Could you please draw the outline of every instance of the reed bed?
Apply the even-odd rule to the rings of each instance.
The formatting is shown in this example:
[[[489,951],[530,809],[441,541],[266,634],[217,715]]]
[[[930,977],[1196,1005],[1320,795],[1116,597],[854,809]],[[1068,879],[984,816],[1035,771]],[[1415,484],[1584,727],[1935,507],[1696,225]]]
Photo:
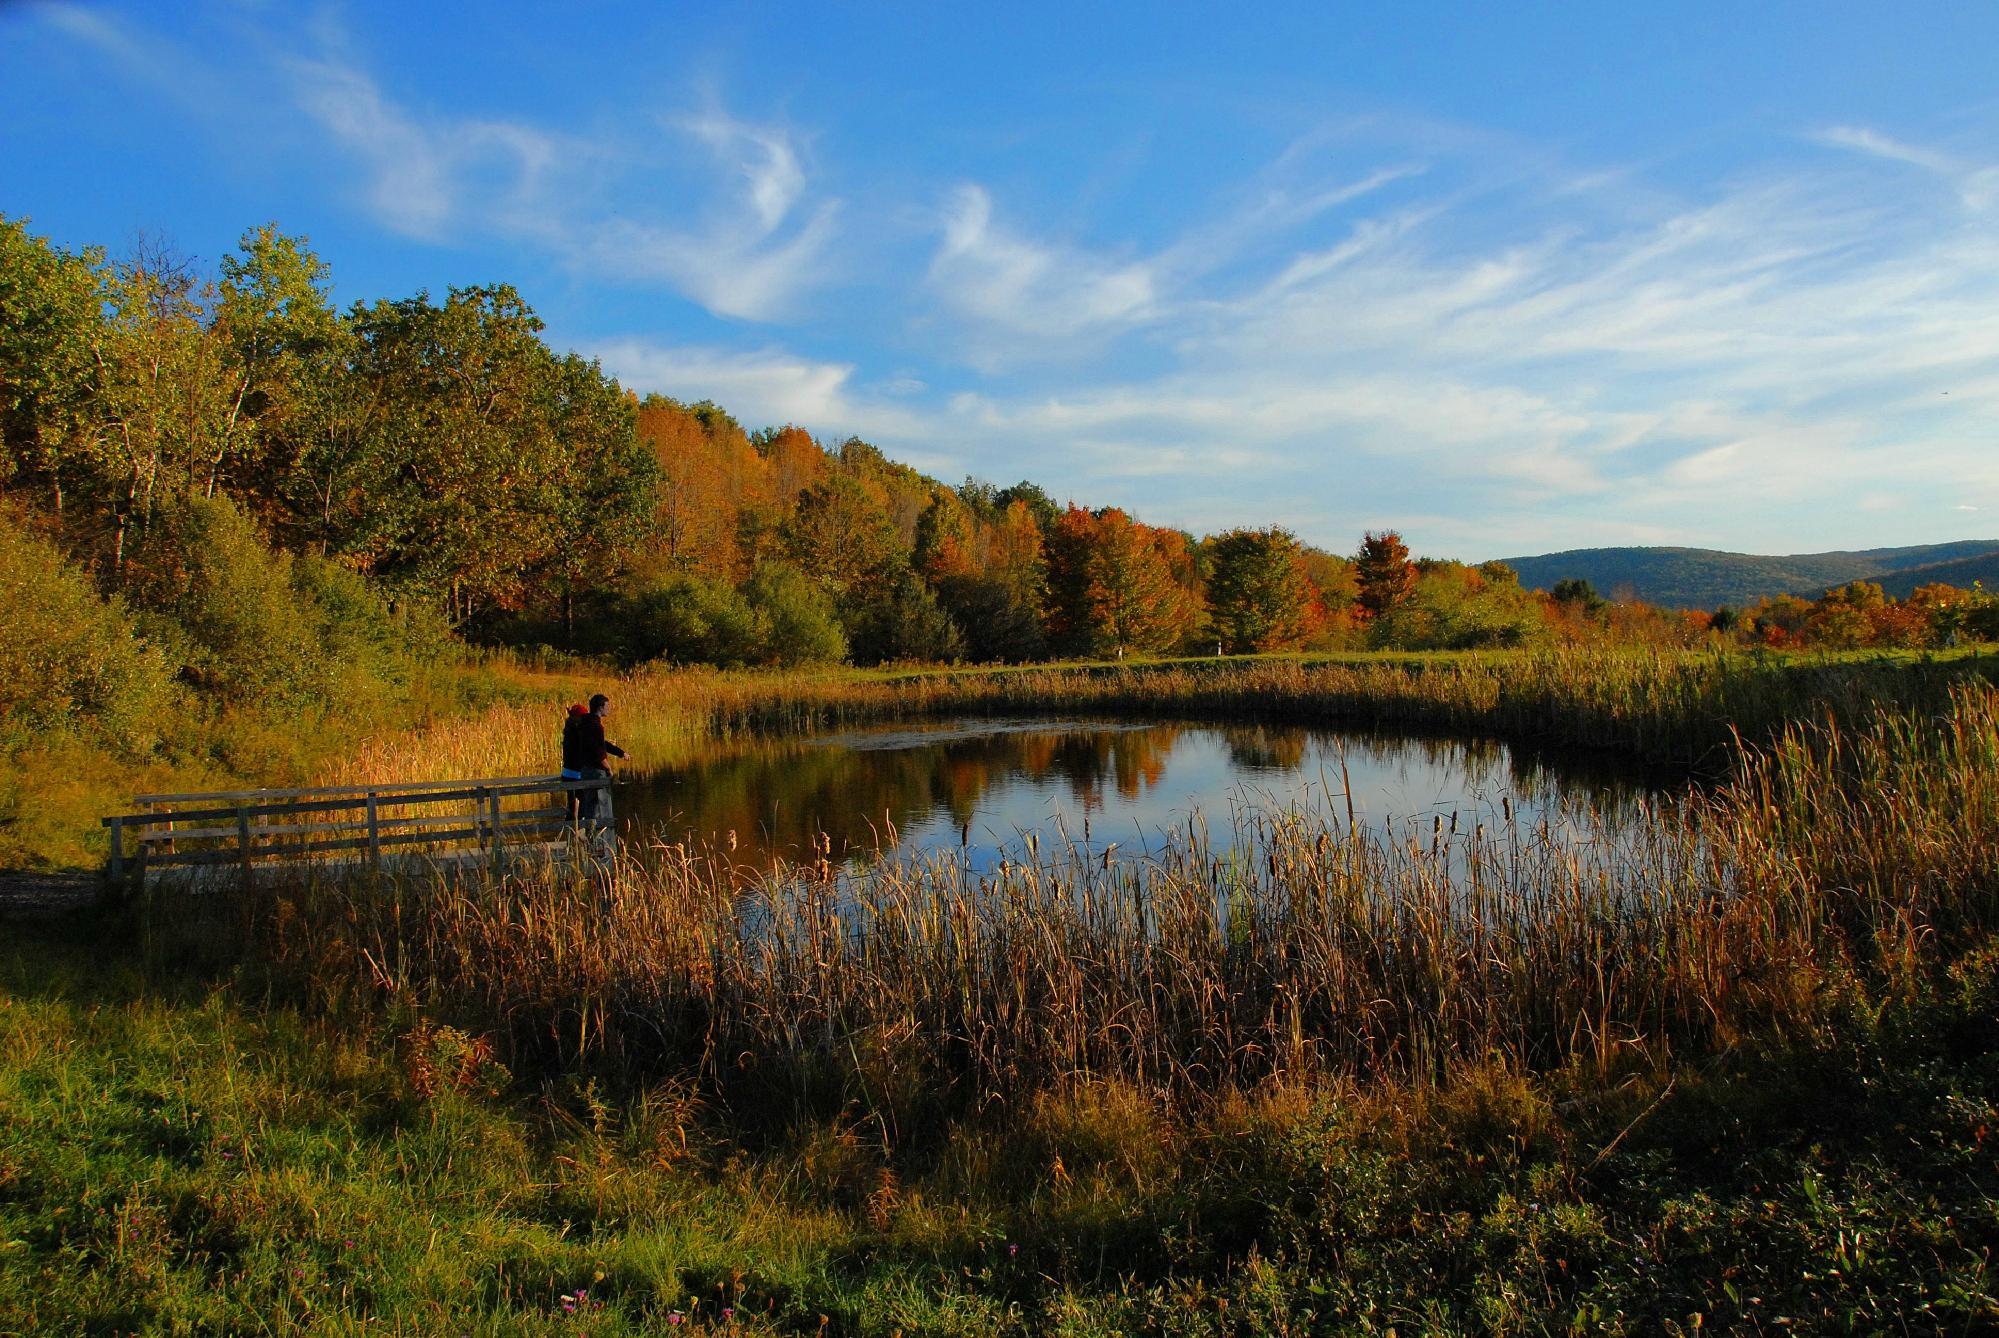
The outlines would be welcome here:
[[[1110,1078],[1175,1101],[1340,1075],[1426,1078],[1472,1064],[1613,1067],[1751,1033],[1811,1026],[1855,989],[1920,978],[1999,925],[1999,693],[1981,678],[1905,668],[1888,698],[1863,670],[1812,669],[1798,680],[1743,681],[1731,665],[1658,659],[1565,676],[1562,661],[1425,670],[1273,664],[1220,673],[1037,674],[882,681],[784,680],[774,695],[724,675],[641,708],[689,733],[940,705],[1015,709],[1028,697],[1144,708],[1325,719],[1382,690],[1373,719],[1397,719],[1400,702],[1492,727],[1572,703],[1566,734],[1679,740],[1769,728],[1766,745],[1738,744],[1723,783],[1655,811],[1650,822],[1568,842],[1516,826],[1384,838],[1326,808],[1241,813],[1226,843],[1195,825],[1141,858],[1116,857],[1084,840],[1037,848],[983,876],[948,857],[887,862],[859,877],[829,861],[775,866],[746,881],[724,852],[663,845],[602,865],[549,868],[505,879],[269,889],[247,907],[244,923],[274,974],[336,1007],[395,1005],[492,1036],[514,1065],[582,1067],[638,1084],[689,1080],[746,1117],[864,1109],[895,1133],[1039,1092]],[[1788,725],[1758,713],[1798,707]]]
[[[1319,660],[1181,661],[1149,665],[962,671],[731,673],[703,669],[643,671],[604,686],[615,702],[610,732],[634,754],[627,775],[673,765],[712,743],[748,734],[793,734],[899,718],[1039,712],[1223,719],[1296,724],[1355,723],[1485,735],[1612,751],[1651,762],[1725,771],[1739,738],[1758,744],[1800,719],[1861,720],[1884,702],[1915,709],[1940,709],[1955,681],[1990,674],[1995,662],[1983,660],[1844,662],[1728,654],[1571,649],[1554,652]],[[552,691],[546,702],[501,704],[477,715],[376,739],[327,772],[325,784],[352,784],[552,770],[564,700]]]

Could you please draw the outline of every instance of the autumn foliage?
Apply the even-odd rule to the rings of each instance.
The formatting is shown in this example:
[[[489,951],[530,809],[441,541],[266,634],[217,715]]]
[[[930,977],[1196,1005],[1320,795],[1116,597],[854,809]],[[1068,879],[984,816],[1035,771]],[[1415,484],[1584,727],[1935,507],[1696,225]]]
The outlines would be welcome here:
[[[1939,646],[1999,634],[1989,596],[1935,585],[1898,600],[1869,583],[1770,598],[1749,609],[1680,613],[1602,597],[1580,580],[1530,592],[1505,568],[1416,557],[1398,531],[1367,532],[1351,556],[1313,547],[1282,528],[1238,528],[1205,538],[1145,522],[1121,508],[1059,502],[1034,482],[943,484],[856,438],[827,442],[797,424],[750,430],[714,402],[632,394],[593,362],[549,350],[533,309],[504,284],[333,307],[326,268],[304,240],[259,227],[209,275],[154,246],[115,262],[100,251],[67,252],[0,219],[0,480],[18,551],[67,565],[64,589],[102,600],[78,626],[128,627],[107,661],[166,664],[196,692],[331,699],[356,635],[396,643],[384,620],[434,619],[462,639],[641,660],[756,665],[974,661],[1365,648],[1457,649],[1596,640],[1691,646],[1719,640],[1779,647]]]

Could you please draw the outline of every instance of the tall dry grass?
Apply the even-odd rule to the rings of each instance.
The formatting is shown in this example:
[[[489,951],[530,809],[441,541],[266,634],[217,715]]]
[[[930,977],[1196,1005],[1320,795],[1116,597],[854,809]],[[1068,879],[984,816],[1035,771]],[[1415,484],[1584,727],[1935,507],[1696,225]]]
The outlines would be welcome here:
[[[845,711],[1015,709],[1025,700],[1296,717],[1343,712],[1372,690],[1379,720],[1401,708],[1513,728],[1567,701],[1569,734],[1692,739],[1795,707],[1767,747],[1742,746],[1726,780],[1613,839],[1577,843],[1518,828],[1392,840],[1318,810],[1246,815],[1230,842],[1210,841],[1198,825],[1144,859],[1112,858],[1082,842],[1041,850],[981,877],[948,857],[890,863],[858,880],[828,862],[775,869],[747,896],[722,852],[662,847],[604,868],[548,869],[507,879],[272,890],[248,909],[246,925],[276,975],[337,1007],[391,1000],[500,1037],[514,1063],[592,1066],[636,1082],[691,1075],[740,1112],[868,1109],[890,1130],[1087,1079],[1116,1078],[1162,1094],[1210,1093],[1329,1073],[1423,1075],[1495,1059],[1524,1066],[1616,1063],[1774,1027],[1808,1026],[1860,981],[1915,978],[1999,922],[1999,694],[1984,680],[1911,671],[1888,698],[1866,679],[1740,682],[1729,667],[1660,661],[1564,677],[1561,663],[1424,672],[1264,665],[1228,673],[1044,674],[876,681],[780,679],[774,692],[722,675],[646,708],[681,731],[821,721]]]
[[[609,732],[634,755],[628,773],[672,765],[714,741],[745,733],[793,733],[896,717],[1044,712],[1097,712],[1307,724],[1365,723],[1494,735],[1615,751],[1655,763],[1725,768],[1738,735],[1758,743],[1795,719],[1861,719],[1879,703],[1941,706],[1953,682],[1993,667],[1980,661],[1858,663],[1673,652],[1574,649],[1543,653],[1263,661],[969,671],[733,673],[704,670],[643,671],[603,686],[615,703]],[[420,730],[382,736],[327,771],[327,784],[553,772],[563,708],[591,689],[563,678],[542,701],[512,702]]]

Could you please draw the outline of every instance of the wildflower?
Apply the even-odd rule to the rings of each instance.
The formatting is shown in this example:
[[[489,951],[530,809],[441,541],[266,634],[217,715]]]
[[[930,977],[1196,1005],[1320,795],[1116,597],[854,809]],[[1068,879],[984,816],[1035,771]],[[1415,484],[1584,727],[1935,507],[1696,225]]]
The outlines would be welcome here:
[[[676,1326],[682,1324],[686,1317],[680,1312],[676,1310],[669,1312],[666,1318],[668,1324]]]
[[[1017,1257],[1019,1246],[1013,1243],[1009,1243],[1007,1249],[1009,1258]]]

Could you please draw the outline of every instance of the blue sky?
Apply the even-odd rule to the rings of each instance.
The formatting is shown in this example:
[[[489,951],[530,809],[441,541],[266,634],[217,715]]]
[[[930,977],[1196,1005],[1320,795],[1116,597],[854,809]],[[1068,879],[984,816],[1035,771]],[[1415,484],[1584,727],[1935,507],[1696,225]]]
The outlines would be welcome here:
[[[143,230],[209,262],[266,219],[307,237],[332,267],[340,302],[508,280],[543,314],[552,344],[593,354],[632,388],[724,403],[750,426],[795,422],[835,439],[854,432],[941,478],[1034,479],[1061,496],[1197,531],[1276,522],[1340,551],[1368,527],[1397,526],[1419,551],[1471,559],[1603,544],[1688,544],[1775,553],[1999,536],[1999,7],[1991,4],[1069,5],[313,5],[0,5],[0,210],[64,244],[127,247]]]

